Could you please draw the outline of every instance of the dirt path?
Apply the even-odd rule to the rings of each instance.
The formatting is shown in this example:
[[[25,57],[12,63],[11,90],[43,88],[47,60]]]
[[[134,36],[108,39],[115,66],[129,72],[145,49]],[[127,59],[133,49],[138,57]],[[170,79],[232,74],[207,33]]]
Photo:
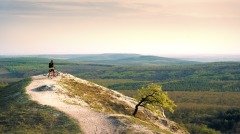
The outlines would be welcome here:
[[[99,113],[83,107],[75,105],[68,104],[62,101],[61,96],[58,92],[58,91],[61,87],[58,86],[57,83],[58,80],[61,79],[61,75],[56,78],[52,79],[48,79],[47,76],[40,75],[38,76],[34,76],[32,77],[33,81],[26,87],[26,93],[29,94],[29,95],[31,99],[36,101],[41,104],[51,106],[59,110],[64,112],[74,118],[78,120],[81,128],[85,134],[108,134],[117,133],[117,127],[113,124],[114,121],[109,118],[109,116],[102,113]],[[47,86],[47,89],[49,86],[49,90],[37,91],[35,89],[43,86]]]

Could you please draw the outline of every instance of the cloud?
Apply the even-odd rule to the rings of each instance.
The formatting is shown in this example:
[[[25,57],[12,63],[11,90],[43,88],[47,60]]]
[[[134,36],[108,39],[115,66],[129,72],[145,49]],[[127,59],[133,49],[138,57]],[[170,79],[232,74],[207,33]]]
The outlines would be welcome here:
[[[0,11],[2,16],[28,16],[32,17],[36,16],[57,17],[95,17],[132,16],[144,17],[153,15],[157,16],[162,15],[179,16],[183,16],[205,18],[240,18],[240,3],[236,0],[215,0],[211,1],[203,0],[197,0],[193,1],[185,0],[180,1],[178,0],[169,1],[163,0],[150,0],[146,1],[132,0],[131,1],[127,0],[93,0],[89,1],[85,0],[1,0]]]
[[[196,18],[203,18],[209,19],[207,18],[220,19],[228,19],[235,18],[239,19],[240,17],[240,1],[236,0],[215,0],[209,1],[205,0],[199,1],[201,0],[197,0],[195,1],[182,1],[182,3],[171,3],[166,10],[167,10],[168,13],[174,15],[184,16]]]
[[[43,16],[50,17],[48,16],[55,17],[67,17],[71,16],[78,17],[85,17],[83,16],[95,17],[102,16],[100,17],[109,16],[119,15],[130,14],[138,13],[143,9],[140,9],[133,5],[129,5],[130,3],[121,2],[112,0],[110,1],[97,1],[99,0],[91,1],[84,1],[78,0],[80,1],[72,0],[60,0],[56,1],[44,0],[4,0],[2,1],[1,2],[0,11],[2,15],[9,16]]]

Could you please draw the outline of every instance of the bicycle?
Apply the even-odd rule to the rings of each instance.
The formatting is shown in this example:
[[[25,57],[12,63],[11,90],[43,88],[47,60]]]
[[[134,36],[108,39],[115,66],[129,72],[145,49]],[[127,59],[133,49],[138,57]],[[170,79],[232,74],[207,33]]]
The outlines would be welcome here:
[[[48,78],[52,78],[58,76],[56,74],[56,70],[53,69],[55,68],[49,68]]]

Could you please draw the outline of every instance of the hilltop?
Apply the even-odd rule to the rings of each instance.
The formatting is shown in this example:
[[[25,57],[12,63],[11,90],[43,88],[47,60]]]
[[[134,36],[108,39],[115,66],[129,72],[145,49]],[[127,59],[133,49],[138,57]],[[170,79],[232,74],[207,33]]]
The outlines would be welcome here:
[[[113,65],[128,65],[132,66],[145,65],[155,65],[153,66],[160,65],[176,65],[197,64],[198,62],[183,60],[175,58],[171,58],[163,57],[148,55],[130,54],[97,54],[93,55],[81,55],[67,59],[69,60],[76,61],[80,61],[86,63],[102,64]]]
[[[48,79],[45,75],[32,76],[32,81],[26,88],[26,92],[30,97],[33,101],[34,100],[43,105],[48,105],[57,109],[67,114],[77,120],[78,120],[80,128],[82,129],[84,133],[90,134],[95,133],[188,133],[181,129],[176,123],[165,118],[157,118],[152,112],[145,109],[141,109],[138,113],[136,118],[131,115],[137,102],[132,98],[126,96],[117,92],[88,81],[75,77],[69,74],[60,73],[58,77],[52,79]]]

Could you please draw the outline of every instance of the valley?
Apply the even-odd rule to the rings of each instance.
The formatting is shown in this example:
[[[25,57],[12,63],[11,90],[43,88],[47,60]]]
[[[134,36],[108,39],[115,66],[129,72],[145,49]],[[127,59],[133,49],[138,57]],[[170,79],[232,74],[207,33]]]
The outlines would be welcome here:
[[[177,60],[174,62],[161,64],[160,59],[165,60],[169,60],[167,59],[154,57],[154,61],[151,61],[152,58],[141,56],[149,60],[139,60],[139,55],[112,55],[104,55],[104,60],[94,57],[94,55],[88,55],[83,61],[79,60],[78,56],[71,56],[66,58],[66,56],[56,55],[54,61],[56,64],[56,69],[62,72],[69,73],[75,76],[79,77],[120,92],[128,96],[132,97],[136,94],[138,89],[150,83],[154,83],[162,86],[164,91],[167,91],[171,99],[173,99],[178,106],[176,109],[174,114],[167,113],[167,116],[171,119],[177,122],[184,127],[191,133],[197,133],[201,132],[212,133],[234,133],[239,132],[240,109],[239,105],[240,77],[240,62],[187,62],[181,63]],[[9,86],[22,79],[35,75],[47,73],[48,68],[47,64],[51,60],[47,58],[52,58],[55,56],[43,56],[37,57],[32,56],[30,57],[8,57],[0,58],[0,89]],[[119,62],[125,58],[129,58],[129,62]],[[130,60],[135,60],[140,62],[133,62]],[[98,60],[88,60],[96,58]]]

